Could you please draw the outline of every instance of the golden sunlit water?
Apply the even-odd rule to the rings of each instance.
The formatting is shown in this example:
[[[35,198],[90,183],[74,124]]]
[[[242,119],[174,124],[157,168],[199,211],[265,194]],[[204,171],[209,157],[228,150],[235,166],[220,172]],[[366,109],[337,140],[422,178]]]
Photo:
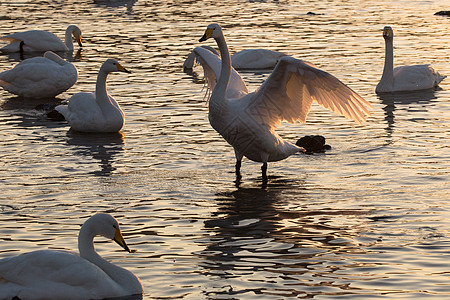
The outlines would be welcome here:
[[[96,250],[108,260],[135,273],[142,281],[146,299],[446,299],[450,297],[450,100],[450,77],[443,81],[439,90],[378,96],[373,92],[383,70],[384,56],[383,26],[390,25],[394,30],[394,65],[431,63],[441,74],[450,75],[450,17],[433,15],[438,11],[450,9],[447,1],[378,1],[374,0],[320,1],[48,1],[2,0],[0,7],[0,35],[31,29],[49,30],[62,38],[68,24],[77,24],[83,32],[83,49],[68,56],[78,68],[79,79],[76,85],[57,98],[63,100],[80,91],[93,91],[99,66],[108,58],[117,58],[133,74],[113,73],[108,78],[108,91],[120,104],[127,120],[121,134],[83,134],[70,131],[66,123],[49,120],[36,106],[51,100],[25,100],[0,90],[0,186],[0,259],[39,249],[77,250],[77,236],[81,224],[95,212],[108,212],[118,218],[129,246],[137,252],[129,254],[112,242],[98,238]],[[234,185],[234,151],[209,125],[202,81],[182,71],[183,60],[198,43],[207,25],[213,22],[221,23],[232,54],[243,49],[262,48],[280,51],[311,62],[336,76],[374,105],[367,123],[359,125],[314,105],[305,124],[283,124],[277,132],[291,142],[304,135],[322,134],[333,149],[323,154],[295,155],[283,161],[269,164],[267,186],[261,186],[260,164],[243,160],[241,187]],[[256,89],[270,72],[242,72],[250,90]],[[20,57],[0,54],[0,71],[11,68]],[[201,66],[196,66],[198,76],[202,76]],[[214,40],[205,44],[215,47]]]

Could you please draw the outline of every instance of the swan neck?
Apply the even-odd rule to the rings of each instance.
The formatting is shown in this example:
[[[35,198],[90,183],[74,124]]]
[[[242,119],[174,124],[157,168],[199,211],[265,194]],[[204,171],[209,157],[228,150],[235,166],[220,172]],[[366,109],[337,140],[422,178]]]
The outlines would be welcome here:
[[[78,245],[80,257],[87,260],[101,269],[114,281],[120,285],[126,290],[128,290],[133,294],[137,294],[142,292],[142,285],[138,278],[134,274],[127,270],[110,263],[97,254],[94,247],[94,242],[93,242],[95,235],[93,231],[89,225],[83,225],[80,231],[78,238]]]
[[[384,66],[383,73],[381,80],[382,81],[390,82],[392,85],[393,81],[393,72],[394,68],[393,63],[393,40],[392,38],[390,39],[385,39],[385,62]]]
[[[231,60],[228,48],[225,39],[223,35],[216,39],[217,44],[219,48],[222,61],[221,64],[221,69],[220,76],[214,89],[213,94],[219,95],[223,100],[225,97],[227,88],[229,83],[231,72]]]
[[[65,44],[69,51],[73,50],[74,48],[72,36],[72,28],[69,26],[66,31],[65,34]]]
[[[98,74],[96,84],[96,89],[95,93],[96,95],[96,99],[99,104],[103,103],[110,102],[109,99],[107,92],[107,87],[106,80],[107,82],[107,77],[109,73],[102,68],[104,67],[101,67]]]

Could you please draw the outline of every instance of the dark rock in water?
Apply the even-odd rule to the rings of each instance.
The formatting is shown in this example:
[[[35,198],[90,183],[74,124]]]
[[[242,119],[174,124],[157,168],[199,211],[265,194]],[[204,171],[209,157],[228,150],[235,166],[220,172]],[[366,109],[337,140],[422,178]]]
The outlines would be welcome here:
[[[450,11],[440,11],[438,12],[437,12],[433,15],[437,15],[450,16]]]
[[[296,145],[305,149],[307,154],[318,153],[325,152],[325,150],[330,150],[331,146],[325,144],[325,137],[318,135],[312,135],[308,136],[305,136],[296,141]]]
[[[311,11],[306,14],[308,15],[323,15],[323,13],[319,13],[311,12]]]

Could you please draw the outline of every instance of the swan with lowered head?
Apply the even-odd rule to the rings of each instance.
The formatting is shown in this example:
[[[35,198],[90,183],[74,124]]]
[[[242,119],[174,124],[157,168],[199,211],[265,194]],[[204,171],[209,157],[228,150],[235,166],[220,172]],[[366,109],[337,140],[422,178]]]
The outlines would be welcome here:
[[[376,93],[390,92],[411,91],[429,89],[436,87],[446,76],[442,76],[428,64],[424,65],[411,65],[395,67],[393,65],[393,29],[389,26],[385,26],[383,32],[383,37],[385,40],[385,62],[382,76],[376,87]]]
[[[73,130],[84,132],[117,132],[121,130],[124,124],[124,115],[119,105],[112,97],[108,95],[106,85],[106,80],[109,73],[117,71],[131,73],[122,66],[119,62],[114,59],[108,59],[103,64],[99,70],[96,85],[96,89],[94,93],[88,93],[84,92],[78,93],[67,99],[68,104],[62,104],[55,107],[55,110],[62,114]]]
[[[99,235],[115,241],[127,251],[131,252],[123,237],[116,219],[107,213],[100,213],[89,218],[81,227],[78,238],[79,255],[68,251],[46,250],[39,250],[0,260],[0,299],[16,299],[31,300],[44,299],[49,300],[56,299],[98,299],[136,295],[142,295],[143,289],[141,282],[133,273],[109,262],[96,253],[93,242],[94,237]]]
[[[219,48],[221,56],[221,68],[211,67],[206,59],[202,59],[209,51],[197,46],[194,50],[204,69],[208,84],[212,90],[209,101],[209,121],[213,128],[234,148],[236,160],[236,174],[237,182],[241,177],[240,173],[241,161],[244,156],[251,160],[262,163],[262,175],[263,181],[267,181],[267,163],[284,159],[304,149],[284,140],[275,132],[276,126],[280,124],[283,120],[292,123],[297,121],[304,122],[313,102],[317,102],[324,107],[359,123],[365,120],[364,114],[371,115],[365,106],[372,107],[369,103],[335,77],[307,63],[289,56],[282,57],[267,80],[254,92],[249,94],[242,80],[243,87],[235,85],[229,86],[232,70],[229,52],[221,27],[217,24],[210,24],[199,42],[204,41],[210,38],[214,38]],[[228,95],[239,95],[234,97]]]
[[[50,51],[46,51],[42,57],[37,57],[26,59],[16,65],[11,69],[0,73],[0,86],[9,92],[25,98],[52,98],[67,90],[75,84],[78,78],[78,71],[74,65],[64,60],[60,56]]]
[[[82,47],[81,36],[81,30],[75,25],[69,25],[66,30],[65,35],[65,42],[61,41],[56,35],[50,32],[42,30],[32,30],[21,32],[19,32],[0,37],[0,41],[6,41],[10,43],[0,49],[0,52],[8,53],[19,52],[53,51],[57,52],[62,51],[73,51],[74,47],[73,45],[72,36],[74,37],[80,47]]]

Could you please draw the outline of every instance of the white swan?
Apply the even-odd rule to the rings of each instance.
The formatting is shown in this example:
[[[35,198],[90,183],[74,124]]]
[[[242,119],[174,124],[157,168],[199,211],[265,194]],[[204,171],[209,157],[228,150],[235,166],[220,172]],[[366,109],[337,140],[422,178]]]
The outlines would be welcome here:
[[[80,47],[82,47],[81,36],[81,30],[75,25],[69,25],[66,30],[65,35],[65,42],[63,42],[54,34],[50,32],[41,30],[32,30],[15,33],[1,37],[0,40],[9,42],[9,44],[0,49],[0,52],[8,53],[17,52],[52,51],[58,52],[59,51],[72,51],[74,48],[72,39],[72,35],[78,43]]]
[[[246,49],[236,53],[231,56],[231,64],[234,69],[247,70],[256,70],[272,68],[275,66],[280,58],[287,55],[281,52],[264,49]],[[193,50],[188,56],[185,61],[183,65],[183,69],[192,69],[194,65],[195,61],[195,54]],[[200,46],[206,49],[217,55],[218,55],[217,51],[213,48],[209,46]]]
[[[255,92],[248,93],[246,87],[241,88],[235,85],[229,87],[230,77],[232,71],[229,52],[221,27],[217,24],[209,24],[200,42],[212,37],[215,39],[219,48],[222,59],[220,69],[212,69],[202,57],[209,51],[197,46],[194,50],[205,70],[205,76],[213,89],[209,101],[209,122],[235,150],[236,162],[236,177],[240,180],[240,173],[241,161],[244,156],[251,160],[263,163],[262,170],[263,181],[267,180],[267,162],[281,160],[304,149],[282,139],[274,130],[283,120],[293,123],[297,121],[304,122],[314,100],[324,107],[359,123],[365,119],[363,114],[370,115],[365,105],[371,107],[369,103],[333,76],[316,68],[312,65],[297,59],[287,56],[281,58],[270,76]],[[231,89],[237,89],[233,93],[241,96],[235,97],[230,97]]]
[[[100,213],[89,218],[80,229],[78,240],[79,255],[68,251],[46,250],[41,250],[27,253],[17,256],[0,260],[0,299],[11,299],[16,298],[27,300],[44,299],[48,300],[55,299],[99,299],[143,294],[143,288],[139,279],[131,272],[108,262],[96,253],[93,242],[94,237],[99,235],[115,241],[127,251],[131,252],[124,240],[117,221],[114,217],[105,213]]]
[[[69,104],[56,105],[55,110],[62,114],[73,130],[84,132],[117,132],[121,130],[124,124],[124,115],[118,103],[107,93],[106,82],[107,77],[110,72],[119,71],[128,73],[132,73],[125,69],[120,63],[113,59],[108,59],[102,65],[98,73],[95,93],[88,93],[84,92],[75,94],[67,100]]]
[[[383,36],[385,40],[385,61],[383,73],[379,83],[376,85],[376,92],[386,92],[409,91],[429,89],[436,87],[446,76],[442,76],[428,64],[424,65],[415,65],[399,66],[394,69],[393,64],[393,31],[391,27],[386,26],[383,31]]]
[[[50,51],[46,51],[42,57],[36,57],[27,59],[17,64],[11,69],[0,73],[0,86],[9,92],[23,97],[32,98],[51,98],[67,90],[75,84],[78,78],[78,71],[74,65],[64,60],[56,54]]]
[[[256,69],[264,69],[273,68],[278,62],[281,57],[287,56],[286,54],[281,52],[264,49],[246,49],[233,54],[231,58],[233,68],[242,70],[249,69],[247,70]]]

